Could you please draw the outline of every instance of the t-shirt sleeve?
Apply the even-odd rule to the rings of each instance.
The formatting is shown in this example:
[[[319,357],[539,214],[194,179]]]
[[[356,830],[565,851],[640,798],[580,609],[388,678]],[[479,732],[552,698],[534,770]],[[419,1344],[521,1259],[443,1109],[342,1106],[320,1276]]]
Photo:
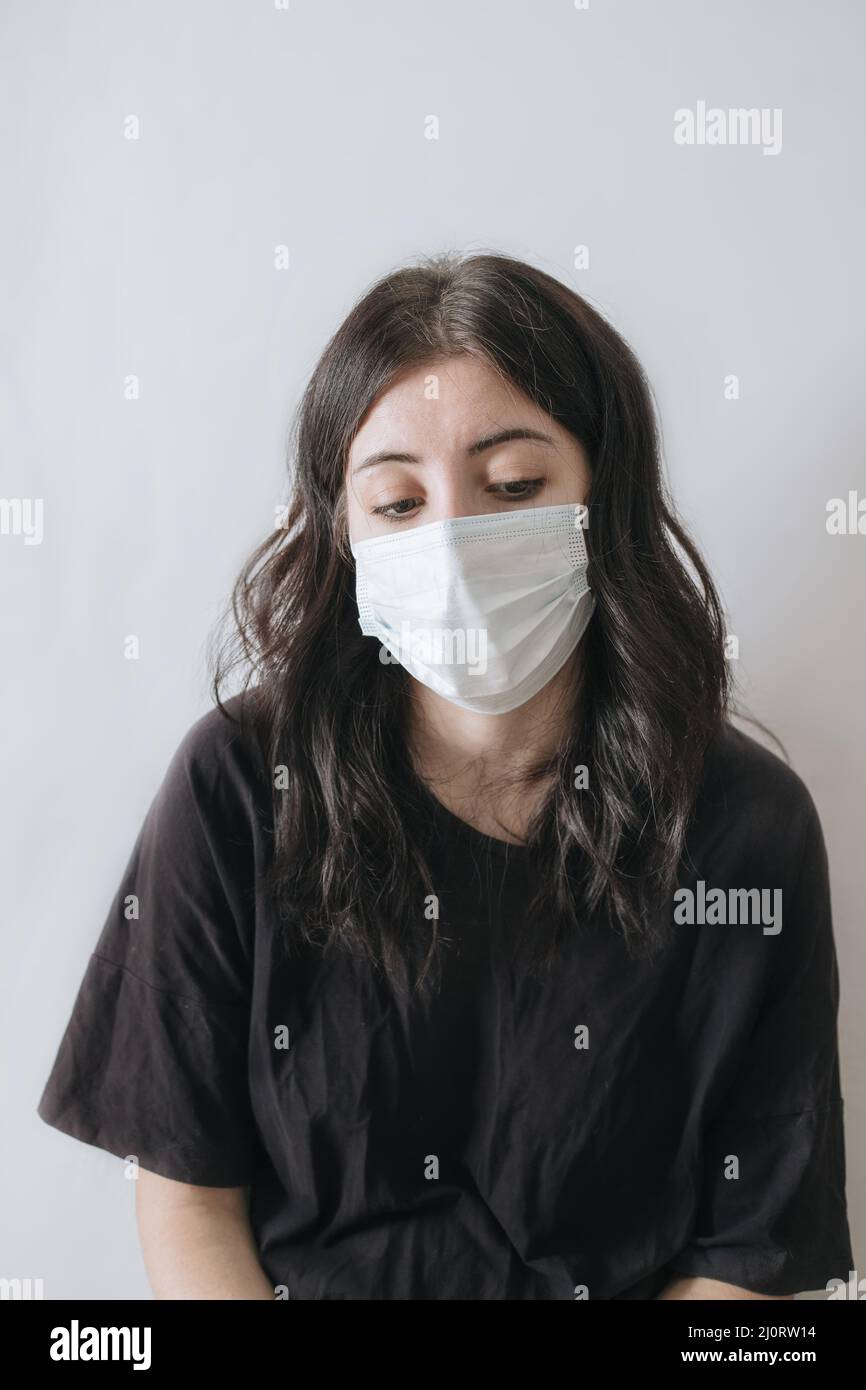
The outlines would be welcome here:
[[[738,1056],[737,1072],[703,1137],[700,1192],[694,1236],[668,1267],[669,1274],[719,1280],[759,1293],[777,1296],[824,1289],[832,1278],[848,1279],[853,1263],[847,1213],[844,1134],[837,1031],[839,984],[832,924],[827,854],[817,811],[806,792],[807,811],[798,860],[792,874],[793,892],[784,894],[781,932],[765,936],[759,949],[770,964],[758,1016]],[[735,925],[721,930],[740,932],[750,929]]]
[[[206,1186],[247,1186],[259,1150],[247,1079],[251,976],[251,901],[254,875],[249,819],[240,770],[228,753],[227,719],[217,709],[193,726],[180,744],[144,820],[99,939],[91,955],[38,1108],[39,1117],[60,1131],[123,1158],[134,1155],[142,1168],[171,1179]]]

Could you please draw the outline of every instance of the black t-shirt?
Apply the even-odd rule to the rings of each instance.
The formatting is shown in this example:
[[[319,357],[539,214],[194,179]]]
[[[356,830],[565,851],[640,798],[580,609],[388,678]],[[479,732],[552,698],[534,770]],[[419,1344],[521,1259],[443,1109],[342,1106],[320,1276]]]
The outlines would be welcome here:
[[[660,959],[635,963],[612,931],[583,930],[563,945],[561,962],[546,983],[517,969],[501,942],[520,920],[531,891],[528,850],[485,837],[429,796],[430,857],[438,889],[440,930],[450,939],[441,989],[404,1001],[359,956],[283,955],[262,880],[271,848],[271,778],[253,737],[214,709],[189,729],[149,810],[85,975],[37,1112],[49,1125],[163,1176],[192,1184],[247,1187],[261,1264],[282,1297],[306,1299],[651,1299],[676,1275],[704,1276],[774,1295],[821,1289],[853,1268],[846,1207],[843,1114],[837,1043],[838,981],[824,841],[812,798],[798,775],[729,723],[711,750],[680,880],[709,921],[682,924]],[[762,922],[710,923],[709,890],[767,889]]]

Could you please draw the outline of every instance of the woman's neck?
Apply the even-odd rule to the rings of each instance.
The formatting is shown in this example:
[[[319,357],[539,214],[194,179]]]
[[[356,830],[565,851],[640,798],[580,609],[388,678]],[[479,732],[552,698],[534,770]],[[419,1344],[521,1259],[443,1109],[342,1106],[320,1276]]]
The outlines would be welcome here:
[[[416,772],[448,809],[483,833],[514,843],[524,843],[532,819],[546,800],[556,780],[559,754],[571,734],[574,715],[575,658],[534,697],[516,710],[500,715],[479,714],[454,705],[410,677],[410,750]]]

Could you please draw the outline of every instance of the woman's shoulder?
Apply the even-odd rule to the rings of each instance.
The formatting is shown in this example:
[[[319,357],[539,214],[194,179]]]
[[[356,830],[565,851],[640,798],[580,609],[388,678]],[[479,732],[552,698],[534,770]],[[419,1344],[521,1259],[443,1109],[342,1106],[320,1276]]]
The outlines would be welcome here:
[[[203,778],[215,777],[234,767],[243,766],[260,776],[264,766],[261,713],[256,690],[253,688],[227,698],[212,707],[188,726],[177,744],[174,759],[190,773]]]
[[[756,857],[761,857],[765,864],[790,865],[809,834],[818,826],[818,815],[812,793],[801,775],[780,756],[730,720],[725,720],[708,749],[696,805],[694,819],[696,835],[706,842],[742,843]]]
[[[168,763],[157,801],[192,804],[211,821],[221,816],[227,821],[254,818],[254,807],[267,807],[271,782],[267,770],[260,711],[255,690],[251,689],[223,700],[191,723],[180,738]]]
[[[810,817],[814,809],[812,794],[802,776],[781,756],[728,719],[724,721],[707,752],[701,791],[703,798],[725,803],[742,813]]]

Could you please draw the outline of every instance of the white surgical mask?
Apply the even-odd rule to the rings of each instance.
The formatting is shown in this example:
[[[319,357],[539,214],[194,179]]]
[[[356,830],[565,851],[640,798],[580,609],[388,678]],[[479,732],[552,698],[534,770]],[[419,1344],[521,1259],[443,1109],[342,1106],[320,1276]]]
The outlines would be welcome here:
[[[507,713],[529,700],[557,674],[578,645],[595,607],[586,576],[588,560],[582,525],[587,509],[568,504],[454,518],[352,543],[361,632],[378,639],[387,652],[419,681],[458,706],[482,713]]]

